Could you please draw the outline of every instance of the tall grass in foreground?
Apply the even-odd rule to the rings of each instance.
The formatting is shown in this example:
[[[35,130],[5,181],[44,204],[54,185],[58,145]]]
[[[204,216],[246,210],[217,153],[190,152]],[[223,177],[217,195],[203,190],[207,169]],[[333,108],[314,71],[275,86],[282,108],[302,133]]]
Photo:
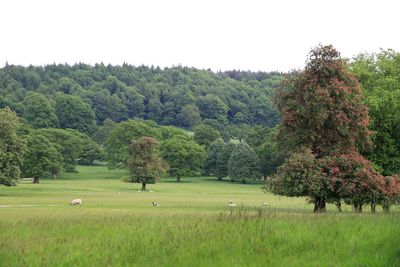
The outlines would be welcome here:
[[[70,214],[63,216],[42,216],[0,221],[0,266],[7,266],[353,266],[400,266],[400,214],[396,213],[388,215],[310,214],[289,213],[240,209],[236,212],[224,212],[219,215],[144,215],[140,216],[132,214],[94,215]]]

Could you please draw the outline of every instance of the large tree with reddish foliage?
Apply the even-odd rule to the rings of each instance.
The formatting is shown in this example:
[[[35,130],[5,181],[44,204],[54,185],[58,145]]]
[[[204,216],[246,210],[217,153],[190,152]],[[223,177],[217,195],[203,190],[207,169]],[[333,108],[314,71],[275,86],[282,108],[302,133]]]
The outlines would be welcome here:
[[[278,134],[280,141],[291,148],[302,146],[310,147],[317,157],[329,154],[334,150],[338,152],[345,152],[358,146],[364,146],[369,144],[370,133],[368,129],[369,119],[366,106],[362,102],[363,97],[361,89],[356,78],[349,72],[347,64],[340,56],[339,52],[331,46],[318,46],[310,52],[307,64],[304,70],[285,80],[276,96],[276,104],[281,114],[282,120]]]
[[[127,161],[128,168],[131,174],[129,178],[124,181],[129,182],[135,182],[143,184],[142,185],[141,191],[146,191],[146,187],[147,183],[154,183],[158,180],[160,180],[167,167],[164,161],[159,157],[158,152],[158,148],[159,144],[157,140],[151,137],[142,137],[137,139],[133,139],[129,145],[128,150],[129,155]]]
[[[310,52],[307,64],[304,70],[285,80],[281,89],[276,96],[276,104],[281,114],[282,120],[278,130],[278,137],[280,142],[289,152],[288,158],[278,170],[277,174],[268,179],[268,185],[274,193],[290,196],[308,196],[314,200],[314,212],[325,211],[325,202],[335,202],[340,209],[341,199],[354,205],[356,211],[361,211],[363,205],[367,203],[376,203],[387,197],[394,199],[390,195],[395,195],[398,179],[394,178],[390,181],[372,169],[371,163],[358,153],[358,149],[366,149],[370,144],[369,118],[366,106],[363,103],[363,95],[357,80],[349,71],[346,63],[340,56],[339,52],[331,46],[318,46]],[[389,193],[388,188],[392,188],[393,193]]]

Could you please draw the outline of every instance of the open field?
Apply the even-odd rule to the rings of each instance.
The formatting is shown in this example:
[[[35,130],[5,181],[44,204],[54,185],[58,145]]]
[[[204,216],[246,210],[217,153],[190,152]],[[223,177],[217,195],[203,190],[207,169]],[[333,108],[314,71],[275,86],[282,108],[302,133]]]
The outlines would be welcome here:
[[[328,214],[312,215],[312,207],[302,198],[287,198],[266,194],[260,190],[261,184],[233,184],[229,182],[219,182],[212,178],[189,178],[178,184],[171,178],[161,183],[147,185],[152,192],[139,192],[140,185],[122,183],[119,179],[127,173],[119,171],[109,172],[105,167],[79,167],[79,173],[64,174],[58,181],[44,180],[38,185],[24,183],[12,188],[0,187],[0,266],[221,266],[400,266],[400,212],[397,206],[389,216],[382,214],[380,208],[378,214],[353,214],[348,206],[342,214],[337,213],[333,206],[328,206]],[[69,201],[74,198],[83,198],[83,206],[69,206]],[[233,212],[226,206],[230,199],[238,205]],[[159,202],[160,207],[152,207],[151,201]],[[261,208],[263,202],[269,203],[267,207]]]

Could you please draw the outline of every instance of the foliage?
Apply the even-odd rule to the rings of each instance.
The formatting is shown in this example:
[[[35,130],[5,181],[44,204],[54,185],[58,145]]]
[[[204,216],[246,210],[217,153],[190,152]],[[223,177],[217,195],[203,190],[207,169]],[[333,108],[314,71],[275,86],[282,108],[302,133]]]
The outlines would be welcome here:
[[[37,135],[43,136],[47,138],[51,143],[53,143],[58,151],[62,156],[62,164],[64,169],[68,172],[72,172],[76,171],[76,165],[79,160],[83,163],[90,164],[93,160],[97,159],[101,159],[103,154],[102,150],[98,144],[93,141],[90,137],[84,134],[72,129],[40,129],[33,132]]]
[[[162,174],[166,170],[166,166],[164,162],[159,158],[158,151],[158,144],[157,140],[151,137],[141,137],[135,140],[133,139],[129,146],[128,150],[129,154],[127,161],[128,168],[131,174],[130,178],[130,182],[137,182],[142,184],[142,191],[146,191],[146,183],[154,183],[161,178]]]
[[[129,120],[127,121],[116,124],[114,128],[110,131],[107,138],[105,147],[106,157],[108,164],[109,168],[123,168],[127,166],[128,150],[128,146],[132,140],[140,138],[145,136],[154,138],[160,140],[162,138],[160,130],[156,127],[156,124],[152,124],[148,122],[140,120]]]
[[[263,143],[255,148],[255,150],[260,159],[261,165],[261,173],[265,176],[267,176],[275,173],[277,169],[283,162],[286,156],[286,152],[283,148],[279,146],[277,139],[277,127],[269,129],[265,131],[264,136]]]
[[[23,118],[34,128],[48,128],[57,127],[59,123],[58,124],[58,119],[55,113],[54,103],[50,102],[44,95],[37,93],[33,92],[29,92],[25,98],[23,103],[24,109]]]
[[[206,157],[204,161],[203,167],[203,171],[204,175],[212,176],[213,175],[217,175],[217,163],[218,155],[224,146],[225,144],[223,140],[219,139],[218,139],[214,141],[213,141],[207,149]]]
[[[177,182],[180,182],[181,176],[194,176],[199,175],[205,155],[204,148],[192,140],[188,136],[182,135],[177,135],[163,142],[160,149],[160,154],[163,159],[168,163],[169,167],[169,175],[177,177]]]
[[[7,107],[0,110],[0,185],[10,186],[15,185],[16,180],[20,177],[20,168],[22,164],[24,155],[26,151],[26,140],[17,134],[18,129],[21,125],[20,121],[15,112],[11,111],[11,109]]]
[[[179,128],[177,128],[173,126],[160,126],[159,129],[161,133],[161,139],[164,140],[170,139],[177,136],[182,136],[186,137],[188,136],[186,132],[183,130]]]
[[[76,96],[67,95],[59,94],[56,99],[56,103],[55,110],[59,120],[61,128],[69,128],[77,130],[83,133],[90,134],[94,133],[96,124],[95,119],[95,115],[90,106],[86,103],[80,98]]]
[[[106,118],[118,122],[130,119],[139,119],[153,120],[160,124],[191,128],[206,118],[217,119],[220,123],[260,125],[272,127],[279,121],[278,115],[272,104],[271,97],[273,89],[282,78],[282,74],[275,72],[268,73],[262,72],[255,73],[234,71],[217,73],[207,70],[200,70],[186,67],[160,68],[127,65],[117,66],[98,64],[92,66],[80,63],[71,66],[66,64],[22,67],[8,64],[0,70],[0,108],[5,103],[20,114],[24,108],[20,103],[26,96],[28,92],[34,91],[44,95],[50,99],[55,99],[58,94],[77,97],[89,104],[95,115],[96,121],[100,126]],[[76,125],[67,127],[90,133],[90,129],[82,129]]]
[[[27,136],[28,151],[24,158],[24,161],[22,167],[22,174],[26,177],[34,177],[34,183],[39,183],[39,178],[44,176],[50,174],[54,175],[58,173],[61,168],[61,163],[62,157],[56,148],[46,137],[36,134],[32,134]]]
[[[400,173],[400,105],[400,53],[393,50],[383,50],[378,53],[366,54],[361,54],[354,58],[351,63],[352,70],[359,80],[366,96],[365,102],[368,107],[372,120],[369,128],[374,132],[373,139],[374,145],[372,150],[364,152],[368,158],[383,169],[383,174],[390,175]]]
[[[289,196],[308,196],[315,200],[334,203],[340,208],[342,199],[349,204],[353,205],[356,211],[362,211],[362,206],[370,202],[373,207],[377,204],[386,205],[395,201],[400,193],[399,180],[394,177],[384,177],[375,171],[371,166],[370,162],[356,152],[326,156],[318,158],[312,153],[311,149],[306,148],[290,154],[283,164],[278,169],[277,173],[267,179],[267,185],[268,189],[277,194]],[[320,208],[325,209],[325,204],[318,202],[315,207],[315,211],[321,211]]]
[[[189,105],[185,105],[181,110],[179,114],[177,114],[177,120],[180,126],[186,127],[190,129],[200,122],[201,120],[199,108],[196,105],[190,104]]]
[[[305,69],[286,80],[283,84],[284,89],[277,93],[276,101],[283,120],[278,131],[278,136],[282,146],[290,153],[296,149],[300,149],[296,154],[290,155],[279,169],[277,175],[271,176],[270,180],[272,191],[279,194],[287,195],[308,196],[314,199],[314,211],[325,211],[325,202],[335,200],[340,207],[340,198],[349,199],[359,211],[362,206],[374,191],[373,187],[364,185],[377,180],[382,180],[382,176],[373,171],[371,163],[358,154],[357,149],[366,150],[370,144],[370,132],[368,128],[369,118],[366,106],[363,103],[363,95],[356,79],[349,71],[346,62],[341,59],[339,52],[331,46],[320,46],[311,50]],[[321,170],[327,167],[323,164],[332,161],[339,164],[322,172]],[[338,181],[338,177],[330,174],[338,170],[343,170],[342,180]],[[350,166],[343,167],[347,159]],[[353,191],[349,190],[348,186],[352,187]],[[339,192],[341,189],[348,193]],[[362,165],[357,165],[357,160]]]
[[[104,120],[103,125],[98,126],[95,133],[93,135],[93,139],[99,144],[103,146],[107,143],[106,142],[107,138],[111,131],[112,130],[115,128],[116,124],[115,122],[109,119],[105,119],[107,120]]]
[[[215,174],[220,181],[223,177],[229,176],[228,175],[228,166],[229,160],[233,151],[235,148],[236,144],[232,142],[226,142],[228,143],[224,143],[223,147],[221,149],[217,150],[217,156],[215,170]]]
[[[207,147],[214,141],[220,138],[220,134],[217,130],[212,127],[208,125],[202,124],[200,124],[194,128],[194,139],[198,144],[203,145]]]
[[[347,64],[341,58],[339,52],[331,46],[321,46],[311,50],[305,70],[284,81],[282,90],[277,91],[276,102],[282,118],[278,133],[280,142],[292,149],[301,146],[310,147],[317,157],[328,154],[335,150],[346,152],[349,149],[356,147],[367,147],[369,144],[370,132],[368,128],[369,119],[366,106],[362,102],[363,96],[359,85],[355,77],[349,72]]]
[[[247,143],[243,142],[237,144],[231,154],[228,164],[228,173],[231,180],[241,180],[244,184],[246,181],[246,179],[251,179],[260,178],[260,171],[259,160],[256,153],[254,151]]]

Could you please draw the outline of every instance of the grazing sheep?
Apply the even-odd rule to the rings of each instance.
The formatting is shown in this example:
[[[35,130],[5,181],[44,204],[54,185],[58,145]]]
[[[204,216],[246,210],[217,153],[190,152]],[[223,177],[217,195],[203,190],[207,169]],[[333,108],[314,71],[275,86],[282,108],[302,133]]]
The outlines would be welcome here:
[[[229,201],[228,204],[229,207],[236,207],[236,205],[233,201]]]
[[[159,207],[159,204],[155,202],[152,202],[152,206],[157,207]]]
[[[82,205],[82,200],[80,199],[73,199],[70,203],[70,205]]]

